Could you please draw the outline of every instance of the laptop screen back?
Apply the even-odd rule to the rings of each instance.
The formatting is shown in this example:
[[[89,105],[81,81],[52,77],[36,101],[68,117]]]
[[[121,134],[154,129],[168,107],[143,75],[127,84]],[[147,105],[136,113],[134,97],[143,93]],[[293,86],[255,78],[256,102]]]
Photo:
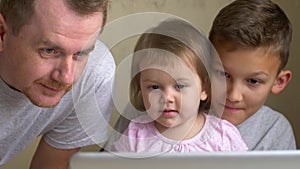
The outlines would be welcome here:
[[[214,152],[192,153],[173,153],[155,154],[143,153],[139,154],[133,153],[120,153],[96,152],[79,152],[72,157],[70,165],[72,169],[161,169],[159,168],[166,169],[300,169],[300,151],[253,151],[251,152]]]

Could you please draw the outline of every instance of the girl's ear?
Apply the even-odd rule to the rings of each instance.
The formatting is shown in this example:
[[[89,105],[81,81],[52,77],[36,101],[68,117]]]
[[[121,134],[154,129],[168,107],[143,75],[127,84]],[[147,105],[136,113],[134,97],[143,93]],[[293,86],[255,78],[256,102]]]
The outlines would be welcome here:
[[[207,93],[204,89],[203,91],[201,91],[200,95],[200,99],[201,101],[205,101],[208,97]]]
[[[277,79],[276,79],[274,84],[271,90],[273,94],[277,94],[281,92],[287,85],[291,79],[292,77],[292,72],[289,70],[282,70],[277,77]]]
[[[0,12],[0,52],[3,51],[4,46],[4,42],[5,36],[7,29],[7,25],[5,20],[2,14]]]

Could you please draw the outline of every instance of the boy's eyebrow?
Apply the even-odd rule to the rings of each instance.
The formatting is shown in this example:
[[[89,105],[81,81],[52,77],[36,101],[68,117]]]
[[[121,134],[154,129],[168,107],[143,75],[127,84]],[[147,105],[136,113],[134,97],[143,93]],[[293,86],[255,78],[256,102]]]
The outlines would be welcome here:
[[[253,74],[254,76],[261,75],[268,76],[270,75],[262,71],[258,71],[260,72],[254,72]]]
[[[257,75],[262,75],[269,76],[269,74],[263,71],[255,71],[251,72],[251,75],[254,75],[252,76]],[[226,68],[227,70],[227,67],[223,65],[225,70]]]

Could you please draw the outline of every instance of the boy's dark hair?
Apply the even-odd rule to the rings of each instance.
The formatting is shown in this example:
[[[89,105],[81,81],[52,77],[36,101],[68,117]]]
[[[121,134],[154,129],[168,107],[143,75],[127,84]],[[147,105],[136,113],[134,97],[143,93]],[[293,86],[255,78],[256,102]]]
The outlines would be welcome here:
[[[218,41],[229,42],[235,45],[235,48],[250,48],[265,47],[271,49],[271,51],[279,54],[281,62],[279,69],[279,71],[283,69],[286,65],[288,61],[291,40],[292,38],[292,27],[291,23],[286,15],[281,8],[270,0],[236,0],[225,7],[219,12],[214,21],[209,36],[209,38],[214,45]]]
[[[9,24],[12,27],[10,27],[15,35],[18,34],[18,33],[22,26],[23,26],[28,23],[32,16],[34,12],[34,6],[35,0],[1,0],[0,3],[0,11],[3,16]],[[72,10],[79,15],[88,15],[94,12],[103,12],[103,27],[106,21],[107,15],[108,0],[84,0],[86,1],[80,0],[64,0],[64,3]]]

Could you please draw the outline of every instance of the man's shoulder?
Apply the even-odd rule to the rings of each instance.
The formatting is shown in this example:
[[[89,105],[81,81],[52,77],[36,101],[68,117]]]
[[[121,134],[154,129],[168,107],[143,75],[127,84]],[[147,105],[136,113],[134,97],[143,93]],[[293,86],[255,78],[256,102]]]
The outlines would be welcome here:
[[[87,66],[92,66],[90,65],[96,66],[99,68],[105,67],[108,68],[114,68],[115,66],[114,58],[113,57],[110,50],[104,43],[99,40],[97,40],[95,44],[95,46],[94,50],[90,53],[89,60],[87,64],[89,65]],[[101,65],[100,67],[98,66]]]
[[[93,84],[96,82],[102,83],[104,81],[110,81],[114,78],[115,70],[116,67],[114,59],[109,49],[101,41],[97,40],[94,50],[91,52],[86,66],[79,81],[79,83],[83,83],[82,82],[86,83],[87,81],[92,83]]]

